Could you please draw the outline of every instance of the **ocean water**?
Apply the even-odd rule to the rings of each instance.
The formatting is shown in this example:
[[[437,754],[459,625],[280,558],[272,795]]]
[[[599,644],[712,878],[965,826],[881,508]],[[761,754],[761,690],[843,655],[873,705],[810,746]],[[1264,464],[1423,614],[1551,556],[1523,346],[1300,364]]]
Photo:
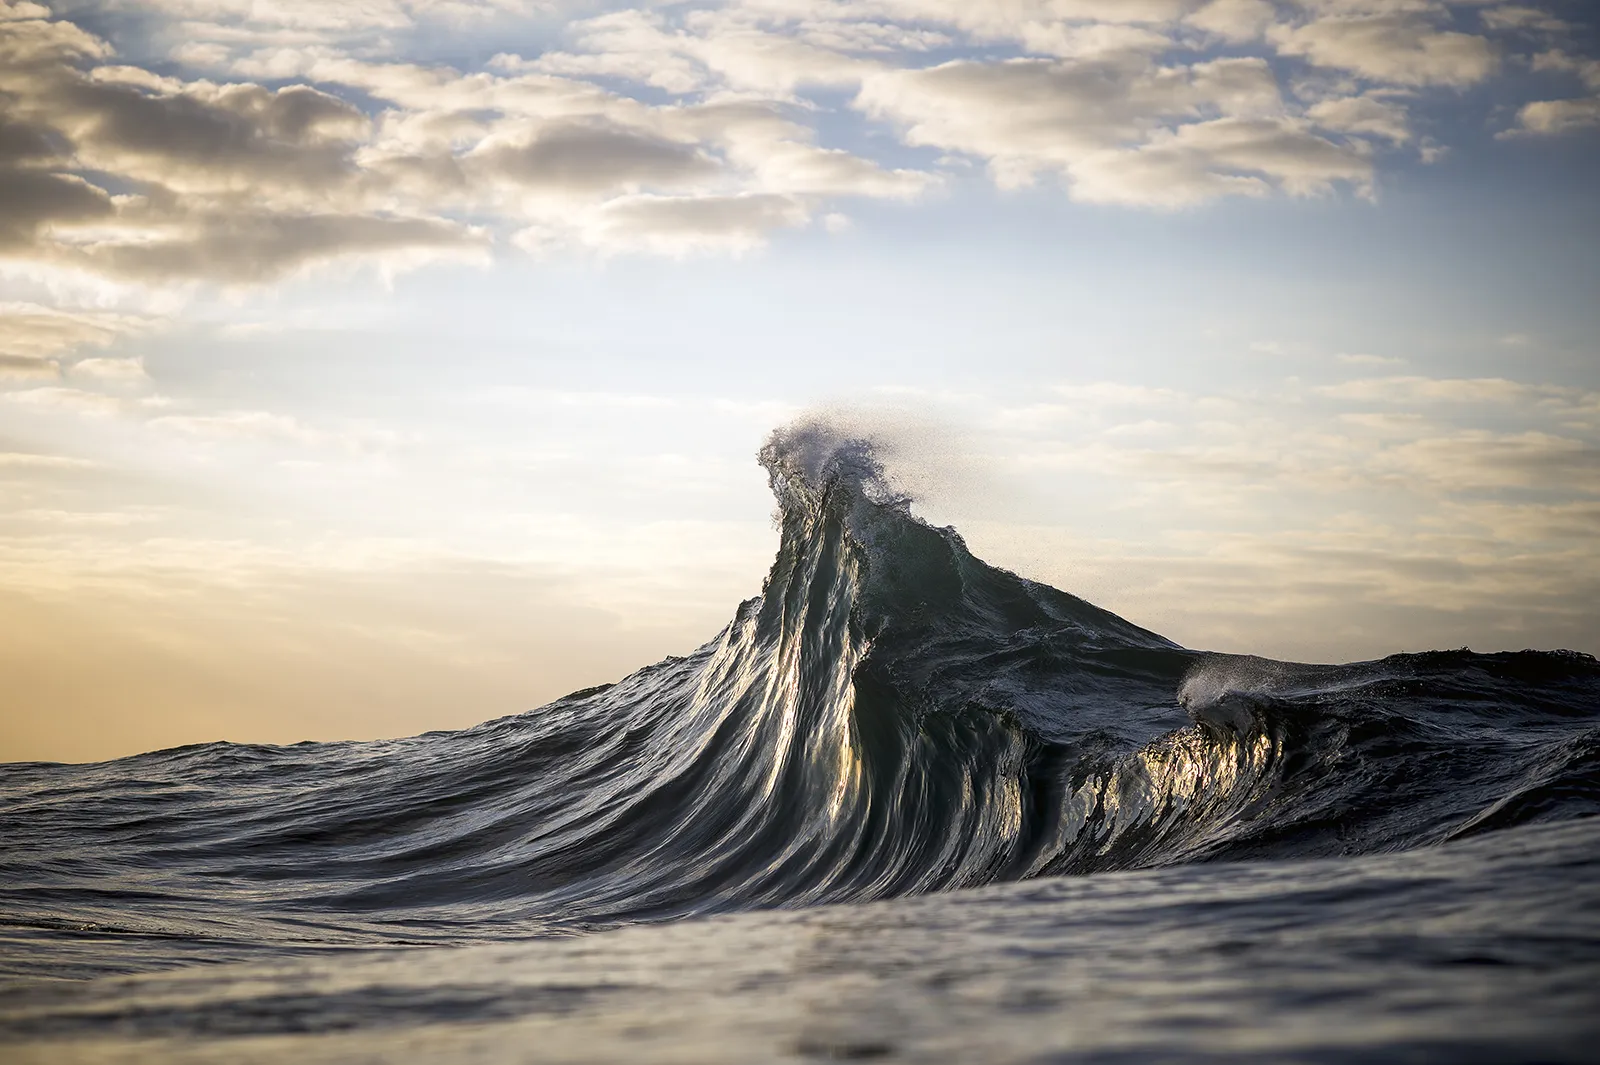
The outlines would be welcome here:
[[[1076,597],[983,564],[954,532],[916,519],[866,445],[804,425],[777,433],[762,453],[779,506],[781,546],[763,590],[704,648],[518,716],[405,740],[270,747],[209,743],[91,765],[0,765],[0,1060],[8,1062],[1067,1061],[1600,1061],[1600,662],[1581,653],[1438,651],[1335,667],[1190,651]]]

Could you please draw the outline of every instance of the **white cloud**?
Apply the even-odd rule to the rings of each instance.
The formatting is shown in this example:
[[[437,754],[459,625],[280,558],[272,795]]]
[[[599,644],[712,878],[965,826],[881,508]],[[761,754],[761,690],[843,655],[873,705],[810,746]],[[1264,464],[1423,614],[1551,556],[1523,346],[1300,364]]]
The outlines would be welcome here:
[[[158,520],[156,514],[124,511],[76,511],[35,508],[11,512],[6,516],[10,521],[59,527],[81,527],[85,526],[119,528]]]
[[[865,81],[857,104],[871,114],[900,124],[907,142],[961,152],[985,159],[1001,185],[1029,184],[1041,170],[1062,173],[1087,198],[1168,206],[1223,193],[1265,187],[1260,177],[1238,175],[1240,169],[1277,176],[1300,168],[1288,160],[1295,147],[1320,151],[1321,144],[1297,143],[1293,129],[1268,117],[1282,108],[1276,81],[1267,65],[1259,59],[1223,59],[1186,67],[1162,67],[1138,56],[1084,61],[1013,60],[995,63],[955,61],[930,68],[878,74]]]
[[[1392,99],[1371,94],[1322,100],[1308,108],[1307,117],[1319,128],[1347,134],[1360,134],[1383,138],[1393,143],[1403,143],[1411,139],[1407,112],[1404,106]]]
[[[1559,135],[1578,131],[1600,125],[1600,59],[1574,56],[1561,49],[1551,49],[1534,56],[1532,67],[1537,72],[1575,75],[1593,95],[1588,97],[1534,101],[1523,106],[1518,113],[1518,126],[1509,134]]]
[[[89,460],[64,456],[22,452],[0,452],[0,470],[76,470],[93,468],[95,464]]]
[[[554,5],[533,0],[343,0],[339,3],[327,3],[320,0],[133,0],[135,5],[147,11],[157,12],[186,30],[241,39],[279,38],[296,32],[323,40],[362,40],[386,33],[411,29],[432,22],[479,24],[505,15],[530,15]]]
[[[1498,58],[1492,43],[1484,37],[1436,28],[1430,19],[1417,13],[1348,14],[1322,18],[1300,26],[1277,25],[1269,35],[1281,54],[1304,58],[1315,65],[1343,70],[1374,81],[1399,85],[1442,85],[1460,87],[1479,83],[1498,68]]]
[[[869,5],[895,18],[940,22],[979,37],[990,39],[1014,38],[1028,25],[1064,21],[1096,21],[1117,24],[1142,23],[1158,24],[1174,22],[1195,5],[1191,0],[999,0],[978,4],[957,0],[869,0]]]
[[[1435,378],[1419,376],[1392,376],[1392,377],[1360,379],[1322,387],[1317,391],[1329,397],[1369,402],[1408,403],[1427,401],[1470,403],[1515,403],[1549,399],[1580,400],[1586,395],[1580,390],[1548,386],[1537,386],[1502,378]]]
[[[1406,360],[1402,358],[1363,353],[1342,353],[1335,356],[1336,360],[1345,364],[1368,366],[1397,366],[1404,365]]]
[[[1574,27],[1569,23],[1540,9],[1518,4],[1504,4],[1484,10],[1480,16],[1484,25],[1489,29],[1530,31],[1542,34],[1561,34],[1570,32]]]
[[[26,0],[0,0],[0,21],[31,19],[43,19],[49,17],[50,12],[47,6]]]
[[[1520,382],[1501,378],[1433,378],[1413,375],[1359,380],[1330,386],[1307,386],[1288,381],[1280,390],[1254,395],[1209,395],[1107,382],[1056,387],[1054,401],[1006,411],[995,430],[1032,440],[1059,439],[1054,461],[1101,475],[1135,474],[1144,483],[1160,483],[1162,492],[1192,493],[1186,505],[1203,508],[1234,506],[1243,493],[1285,489],[1326,494],[1405,491],[1416,500],[1452,498],[1455,493],[1518,491],[1563,497],[1600,493],[1600,394],[1575,387]],[[1027,449],[1041,459],[1052,451],[1030,442]]]
[[[1107,58],[1125,55],[1157,55],[1173,47],[1173,40],[1164,33],[1140,26],[1114,23],[1049,23],[1024,25],[1019,34],[1022,45],[1030,53],[1067,59]]]
[[[47,307],[37,303],[13,301],[0,303],[0,378],[15,381],[53,380],[61,376],[60,361],[62,357],[84,349],[103,348],[123,336],[144,330],[152,324],[151,319],[107,311]]]
[[[998,410],[982,422],[985,462],[991,473],[1040,492],[1036,515],[1060,498],[1073,500],[1054,519],[1019,531],[985,497],[941,505],[936,520],[954,522],[985,557],[1083,594],[1193,645],[1214,646],[1228,638],[1254,653],[1353,655],[1462,643],[1594,647],[1591,601],[1600,591],[1600,559],[1593,536],[1600,495],[1600,420],[1562,429],[1572,412],[1595,406],[1600,396],[1570,387],[1487,378],[1462,381],[1411,376],[1405,386],[1332,395],[1296,380],[1215,394],[1101,381],[1057,387],[1050,402]],[[1453,629],[1444,617],[1470,618]]]
[[[230,411],[222,413],[203,415],[169,415],[153,419],[148,423],[152,428],[198,438],[225,440],[276,440],[304,444],[314,444],[322,441],[325,436],[290,416],[261,411]]]
[[[458,251],[478,238],[450,219],[397,217],[365,205],[352,155],[369,122],[359,109],[328,93],[298,84],[272,90],[251,84],[223,84],[152,76],[137,68],[81,65],[110,57],[110,46],[65,21],[38,19],[0,23],[0,93],[6,93],[7,111],[0,119],[0,192],[10,208],[0,218],[0,256],[143,279],[202,276],[216,280],[249,281],[280,276],[310,262],[355,253]],[[80,172],[108,175],[131,191],[114,197]]]
[[[497,235],[547,233],[593,245],[615,232],[624,248],[678,248],[688,228],[680,220],[664,227],[678,236],[641,238],[639,195],[665,196],[689,203],[722,203],[713,244],[745,249],[755,239],[758,216],[779,229],[827,212],[828,197],[910,197],[933,184],[934,177],[819,145],[814,127],[779,114],[776,99],[652,105],[589,83],[534,70],[514,57],[497,57],[496,73],[356,59],[328,45],[255,47],[229,61],[234,76],[317,81],[280,87],[154,75],[138,67],[80,64],[110,58],[109,46],[63,21],[31,20],[2,41],[22,66],[0,80],[23,104],[0,139],[23,164],[0,167],[0,192],[18,207],[0,217],[0,255],[153,282],[194,278],[234,284],[271,280],[323,263],[357,258],[396,268],[435,257],[480,258]],[[738,85],[798,56],[823,57],[827,49],[704,12],[697,55]],[[801,27],[802,36],[875,50],[942,41],[938,33],[843,25]],[[248,7],[249,18],[309,29],[346,17],[292,6],[280,11]],[[623,13],[599,23],[660,34],[643,15]],[[354,88],[389,104],[372,117],[343,97]],[[116,197],[77,172],[84,168],[133,188]],[[754,213],[753,203],[785,206]],[[851,70],[866,68],[838,52]]]
[[[1172,133],[1158,134],[1138,149],[1092,155],[1071,167],[1076,197],[1093,202],[1181,207],[1227,195],[1265,195],[1277,188],[1301,197],[1330,191],[1335,183],[1344,183],[1365,191],[1371,187],[1372,163],[1361,147],[1338,143],[1312,133],[1295,120],[1227,118],[1182,126]]]
[[[681,241],[640,237],[641,197],[719,204],[721,246],[742,249],[762,234],[840,213],[839,197],[911,198],[938,184],[961,157],[982,161],[1003,187],[1054,177],[1079,199],[1163,209],[1227,196],[1310,195],[1341,187],[1369,195],[1388,147],[1414,142],[1415,103],[1399,86],[1468,87],[1498,69],[1497,34],[1556,43],[1555,23],[1530,6],[1451,5],[1438,0],[999,0],[981,5],[950,0],[736,0],[704,5],[536,5],[561,42],[528,58],[502,53],[479,69],[454,69],[412,54],[433,25],[530,18],[530,4],[378,0],[335,6],[295,0],[153,0],[141,4],[149,47],[167,46],[180,65],[154,70],[120,61],[109,42],[35,5],[8,5],[0,33],[0,200],[0,259],[139,282],[262,283],[337,261],[373,261],[389,271],[437,258],[485,258],[499,242],[601,246],[614,233],[621,248],[680,249]],[[1592,100],[1534,101],[1519,113],[1522,132],[1562,133],[1597,121]],[[1547,46],[1534,66],[1589,78],[1595,63]],[[1481,10],[1482,36],[1450,28],[1454,8]],[[942,162],[910,166],[904,147],[942,150]],[[1448,146],[1424,138],[1422,158],[1440,159]],[[1285,59],[1296,93],[1286,97],[1278,81]],[[1218,43],[1259,54],[1214,56]],[[1303,65],[1342,73],[1304,76]]]
[[[1277,10],[1266,0],[1212,0],[1186,17],[1185,22],[1232,42],[1243,42],[1259,38],[1277,19]]]
[[[120,398],[68,387],[40,387],[5,393],[0,399],[27,407],[46,409],[56,409],[91,417],[106,418],[117,416],[127,410],[127,404]]]
[[[113,383],[126,383],[145,382],[149,380],[142,358],[93,358],[83,359],[73,364],[69,370],[74,377],[87,377]]]
[[[1536,54],[1531,65],[1535,71],[1551,73],[1566,73],[1575,74],[1588,88],[1600,90],[1600,59],[1575,56],[1560,49],[1553,49]]]
[[[676,255],[705,251],[741,252],[759,246],[771,230],[804,225],[811,214],[801,202],[786,196],[770,194],[745,194],[728,196],[669,197],[648,195],[620,198],[609,203],[594,216],[583,236],[588,242],[598,247],[622,246]]]
[[[1453,490],[1492,489],[1545,489],[1567,494],[1600,494],[1600,448],[1589,442],[1540,431],[1506,434],[1481,429],[1428,438],[1399,446],[1387,456],[1390,467],[1398,473]]]
[[[1530,102],[1517,113],[1520,130],[1535,134],[1554,135],[1572,132],[1600,125],[1600,97]]]

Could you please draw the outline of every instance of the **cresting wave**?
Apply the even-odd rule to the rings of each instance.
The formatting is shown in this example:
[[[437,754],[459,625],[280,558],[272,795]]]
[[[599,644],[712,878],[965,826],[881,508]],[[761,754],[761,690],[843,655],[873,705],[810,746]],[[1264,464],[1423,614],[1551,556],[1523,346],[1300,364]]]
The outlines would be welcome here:
[[[765,586],[706,647],[514,718],[398,741],[266,747],[211,743],[88,766],[0,766],[0,810],[11,837],[0,855],[0,921],[14,932],[0,952],[0,971],[81,974],[247,956],[253,949],[438,942],[571,933],[624,922],[919,894],[1012,879],[1246,857],[1324,856],[1401,849],[1529,822],[1600,813],[1600,663],[1583,654],[1434,652],[1336,668],[1191,652],[1073,596],[981,563],[953,530],[929,527],[890,486],[870,444],[808,423],[775,433],[761,454],[778,501],[782,543]],[[125,951],[73,950],[73,933],[123,936]]]

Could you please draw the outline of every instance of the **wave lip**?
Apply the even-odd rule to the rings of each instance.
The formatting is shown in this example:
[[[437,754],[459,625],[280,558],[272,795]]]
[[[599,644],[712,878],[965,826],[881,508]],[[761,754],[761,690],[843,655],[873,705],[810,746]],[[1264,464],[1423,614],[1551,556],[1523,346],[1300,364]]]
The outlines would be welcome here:
[[[1243,857],[1304,857],[1392,850],[1519,824],[1600,813],[1600,663],[1578,654],[1436,652],[1335,667],[1196,653],[1074,596],[982,563],[954,530],[921,522],[871,443],[805,422],[775,433],[761,452],[778,504],[780,547],[764,586],[705,647],[522,715],[410,740],[262,748],[213,743],[92,766],[0,766],[0,816],[19,828],[0,858],[0,920],[35,949],[42,937],[68,954],[66,924],[146,945],[110,953],[124,969],[186,951],[215,958],[263,944],[295,949],[565,934],[625,922],[926,893],[1011,879]]]

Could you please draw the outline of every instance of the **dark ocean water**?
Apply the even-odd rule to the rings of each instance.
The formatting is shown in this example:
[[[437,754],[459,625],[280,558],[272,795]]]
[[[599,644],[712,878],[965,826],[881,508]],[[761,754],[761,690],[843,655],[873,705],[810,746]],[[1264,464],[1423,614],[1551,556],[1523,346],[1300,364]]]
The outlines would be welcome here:
[[[1075,597],[981,563],[953,531],[923,524],[889,487],[868,446],[804,427],[778,433],[763,453],[780,506],[781,548],[763,591],[702,649],[519,716],[408,740],[267,747],[209,743],[93,765],[0,765],[0,1061],[1113,1061],[1192,1060],[1600,1061],[1600,662],[1579,653],[1441,651],[1331,667],[1192,652]]]

